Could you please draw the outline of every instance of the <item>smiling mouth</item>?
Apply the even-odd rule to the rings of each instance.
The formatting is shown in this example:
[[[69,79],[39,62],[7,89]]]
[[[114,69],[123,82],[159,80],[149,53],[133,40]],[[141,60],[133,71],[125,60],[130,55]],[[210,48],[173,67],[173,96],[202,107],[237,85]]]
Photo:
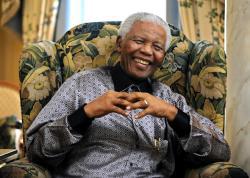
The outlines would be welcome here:
[[[138,59],[135,59],[136,62],[144,65],[149,65],[151,63],[148,61],[143,60],[136,58]]]

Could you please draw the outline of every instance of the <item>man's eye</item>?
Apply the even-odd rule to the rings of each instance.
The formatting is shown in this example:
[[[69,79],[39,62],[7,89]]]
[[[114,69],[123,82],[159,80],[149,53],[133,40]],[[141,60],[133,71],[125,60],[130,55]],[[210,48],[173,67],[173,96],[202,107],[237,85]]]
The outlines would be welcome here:
[[[138,44],[143,44],[144,42],[145,41],[141,40],[136,39],[136,40],[133,41],[136,42]]]
[[[154,44],[154,49],[157,51],[163,51],[163,48],[161,46],[155,45]]]

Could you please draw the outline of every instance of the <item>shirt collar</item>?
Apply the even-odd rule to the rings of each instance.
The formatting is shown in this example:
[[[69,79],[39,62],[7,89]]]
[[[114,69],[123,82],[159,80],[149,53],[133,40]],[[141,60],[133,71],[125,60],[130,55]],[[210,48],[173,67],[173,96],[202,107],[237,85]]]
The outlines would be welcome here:
[[[152,87],[151,80],[150,78],[139,80],[134,78],[130,76],[125,72],[123,70],[120,65],[120,63],[117,63],[115,66],[110,69],[111,76],[114,84],[115,91],[122,91],[132,85],[136,85],[139,89],[141,92],[145,92],[152,93]]]

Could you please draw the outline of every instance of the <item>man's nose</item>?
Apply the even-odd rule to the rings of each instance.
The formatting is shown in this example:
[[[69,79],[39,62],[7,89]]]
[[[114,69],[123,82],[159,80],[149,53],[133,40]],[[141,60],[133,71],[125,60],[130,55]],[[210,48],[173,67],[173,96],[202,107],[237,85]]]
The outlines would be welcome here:
[[[150,44],[144,44],[141,48],[141,52],[142,52],[147,55],[152,55],[153,54],[152,45]]]

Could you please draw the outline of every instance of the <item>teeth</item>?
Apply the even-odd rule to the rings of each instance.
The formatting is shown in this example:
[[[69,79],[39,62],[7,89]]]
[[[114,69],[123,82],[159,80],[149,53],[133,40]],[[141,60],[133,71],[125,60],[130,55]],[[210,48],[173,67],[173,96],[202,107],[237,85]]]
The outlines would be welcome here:
[[[139,59],[135,59],[136,62],[146,65],[150,64],[148,63],[150,62]]]

